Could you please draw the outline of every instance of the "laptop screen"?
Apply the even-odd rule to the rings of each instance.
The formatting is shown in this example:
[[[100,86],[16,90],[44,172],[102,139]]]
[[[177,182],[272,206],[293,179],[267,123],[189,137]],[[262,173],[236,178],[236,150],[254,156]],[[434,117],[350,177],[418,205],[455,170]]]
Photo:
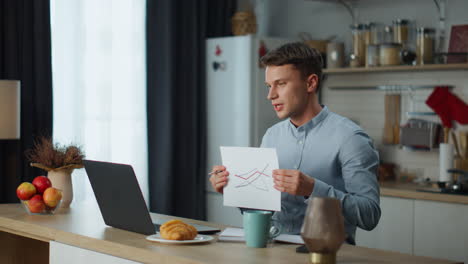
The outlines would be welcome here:
[[[126,230],[148,235],[155,233],[155,228],[153,224],[142,193],[133,169],[130,165],[96,161],[84,160],[84,165],[104,221],[106,225]]]
[[[94,193],[103,218],[106,225],[122,229],[147,235],[154,234],[161,224],[166,221],[158,219],[157,223],[153,223],[133,169],[130,165],[88,160],[84,160],[83,162]],[[200,234],[212,234],[220,231],[220,228],[194,224]]]

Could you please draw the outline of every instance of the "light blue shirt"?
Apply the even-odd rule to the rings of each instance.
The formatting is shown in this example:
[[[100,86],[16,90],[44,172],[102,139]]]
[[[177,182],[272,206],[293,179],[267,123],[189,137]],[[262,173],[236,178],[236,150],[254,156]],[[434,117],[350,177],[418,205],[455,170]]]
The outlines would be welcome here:
[[[333,197],[340,200],[344,217],[348,243],[355,244],[355,236],[356,226],[366,230],[371,230],[377,225],[381,214],[379,203],[380,192],[376,174],[379,162],[378,152],[376,151],[370,138],[360,127],[350,120],[330,111],[325,105],[320,113],[302,126],[296,128],[288,119],[278,123],[267,130],[263,138],[261,147],[276,148],[280,169],[288,169],[299,170],[303,173],[315,179],[315,185],[310,197]],[[299,234],[304,217],[308,199],[302,196],[296,196],[286,193],[282,193],[281,212],[276,212],[273,218],[281,224],[284,233]]]

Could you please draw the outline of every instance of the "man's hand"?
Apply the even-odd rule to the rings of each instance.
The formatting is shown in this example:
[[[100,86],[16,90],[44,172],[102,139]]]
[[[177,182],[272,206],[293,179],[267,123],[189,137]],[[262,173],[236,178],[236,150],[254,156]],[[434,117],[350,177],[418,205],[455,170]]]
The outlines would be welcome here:
[[[213,188],[217,191],[215,192],[223,193],[224,186],[226,185],[228,181],[228,177],[229,173],[224,166],[213,166],[211,173],[212,174],[210,178],[209,179]]]
[[[286,192],[293,195],[302,196],[310,196],[313,190],[315,182],[313,178],[308,176],[297,170],[292,170],[276,169],[278,170],[273,170],[274,188],[282,192]]]

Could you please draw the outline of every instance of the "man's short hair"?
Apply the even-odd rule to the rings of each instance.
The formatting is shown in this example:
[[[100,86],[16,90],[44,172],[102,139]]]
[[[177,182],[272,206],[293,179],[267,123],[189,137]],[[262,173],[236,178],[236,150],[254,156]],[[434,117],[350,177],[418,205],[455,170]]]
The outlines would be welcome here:
[[[309,75],[314,74],[318,75],[318,80],[317,91],[318,91],[322,81],[322,72],[323,62],[321,54],[315,49],[308,46],[302,42],[295,42],[293,43],[288,43],[281,46],[276,49],[272,50],[262,57],[261,60],[262,65],[267,66],[280,66],[284,65],[291,64],[298,70],[301,72],[302,78],[306,79]]]

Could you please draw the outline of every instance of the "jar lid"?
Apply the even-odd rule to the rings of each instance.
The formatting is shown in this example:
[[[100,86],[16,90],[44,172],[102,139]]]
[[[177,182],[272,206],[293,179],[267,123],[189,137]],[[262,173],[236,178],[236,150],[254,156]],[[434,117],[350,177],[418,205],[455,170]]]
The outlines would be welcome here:
[[[366,24],[353,24],[349,26],[351,27],[350,28],[354,30],[357,30],[355,29],[360,30],[367,29],[370,27]]]
[[[374,29],[378,27],[378,24],[375,22],[367,22],[366,24],[369,29]]]
[[[398,19],[396,20],[395,21],[394,19],[393,24],[398,25],[407,25],[409,24],[409,20],[407,19]]]
[[[417,33],[435,33],[435,29],[434,28],[430,28],[420,27],[421,28],[417,28]]]
[[[349,56],[349,57],[351,61],[355,61],[359,60],[359,56],[355,55],[357,54],[351,53]]]
[[[379,45],[381,46],[379,47],[386,48],[401,47],[402,47],[402,44],[398,43],[384,43]]]

